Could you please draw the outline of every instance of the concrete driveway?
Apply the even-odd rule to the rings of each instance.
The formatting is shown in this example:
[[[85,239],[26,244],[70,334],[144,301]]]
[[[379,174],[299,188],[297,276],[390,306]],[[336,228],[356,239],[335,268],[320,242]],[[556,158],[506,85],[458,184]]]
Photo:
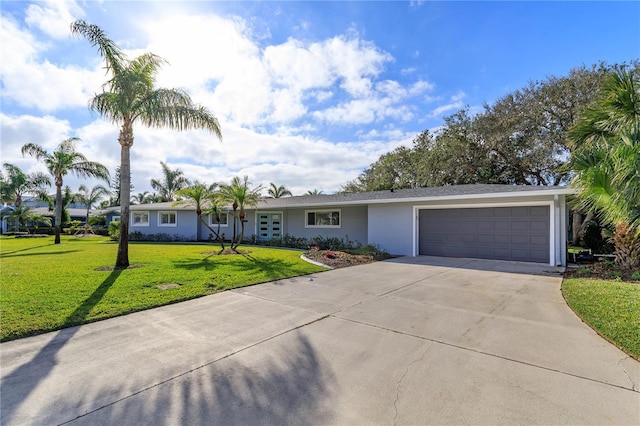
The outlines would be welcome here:
[[[559,270],[547,266],[487,261],[422,257],[398,259],[333,271],[245,288],[53,333],[1,344],[0,424],[153,425],[314,424],[640,424],[640,364],[599,337],[573,314],[561,298]]]

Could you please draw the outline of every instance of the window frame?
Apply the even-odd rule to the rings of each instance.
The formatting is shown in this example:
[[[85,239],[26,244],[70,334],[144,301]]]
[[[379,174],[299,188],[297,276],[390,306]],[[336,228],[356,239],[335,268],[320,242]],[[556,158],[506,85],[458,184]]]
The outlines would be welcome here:
[[[341,228],[342,222],[342,216],[341,209],[323,209],[305,210],[304,220],[305,222],[305,228],[331,228],[336,229]],[[338,224],[336,225],[320,224],[322,225],[309,225],[309,214],[311,213],[315,214],[322,213],[334,213],[334,212],[338,213]],[[317,220],[313,220],[316,222],[317,224]]]
[[[130,214],[130,226],[133,227],[149,227],[150,225],[150,212],[148,211],[132,211]],[[136,223],[134,219],[136,215],[144,215],[146,214],[147,219],[146,223],[142,222],[138,223]]]
[[[178,215],[177,211],[158,211],[158,227],[177,227]],[[163,215],[172,215],[175,217],[175,221],[173,223],[169,222],[167,223],[163,223],[162,220]]]
[[[229,225],[229,211],[225,211],[220,214],[221,220],[223,216],[226,217],[226,223],[220,222],[220,227],[228,227]],[[209,217],[208,221],[210,226],[218,226],[218,223],[214,220],[213,216],[214,215],[210,213],[208,216]]]

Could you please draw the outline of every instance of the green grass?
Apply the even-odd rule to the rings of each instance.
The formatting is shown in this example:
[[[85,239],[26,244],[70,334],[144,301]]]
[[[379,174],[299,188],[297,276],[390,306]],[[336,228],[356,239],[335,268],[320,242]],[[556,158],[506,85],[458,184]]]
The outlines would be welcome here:
[[[244,286],[318,272],[325,269],[300,260],[300,251],[270,248],[241,246],[242,255],[217,255],[220,246],[207,244],[155,243],[130,243],[130,263],[138,267],[122,270],[99,270],[114,265],[118,245],[105,238],[80,238],[63,236],[61,245],[53,245],[53,238],[16,239],[12,237],[0,237],[0,341],[4,341],[79,324],[95,321]],[[162,290],[157,286],[179,283],[178,287]]]
[[[562,285],[562,291],[565,298],[570,307],[588,324],[602,336],[636,359],[640,360],[640,284],[610,280],[602,280],[582,278],[566,278]]]

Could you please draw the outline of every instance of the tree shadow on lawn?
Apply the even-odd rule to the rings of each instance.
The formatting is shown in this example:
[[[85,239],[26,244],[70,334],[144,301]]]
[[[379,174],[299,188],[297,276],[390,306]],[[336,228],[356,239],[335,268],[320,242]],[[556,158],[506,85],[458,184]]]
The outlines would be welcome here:
[[[189,270],[218,271],[223,272],[227,276],[235,274],[242,274],[246,276],[259,276],[263,277],[262,282],[276,280],[291,277],[291,271],[295,266],[295,262],[287,261],[279,259],[261,259],[245,254],[240,254],[231,256],[224,256],[224,261],[216,262],[217,256],[208,256],[204,258],[192,258],[173,261],[173,265],[177,268]]]
[[[71,327],[60,330],[51,339],[32,359],[23,364],[0,381],[0,392],[2,396],[0,403],[0,424],[6,424],[10,422],[15,411],[19,409],[28,397],[39,384],[43,380],[47,377],[55,366],[57,354],[77,332],[80,328],[71,326],[82,323],[90,311],[95,307],[121,274],[123,270],[114,270],[76,310],[66,318],[60,327]]]
[[[50,252],[30,253],[25,253],[13,254],[25,250],[18,250],[16,251],[5,254],[0,254],[0,258],[21,257],[27,256],[31,257],[44,255],[53,256],[66,254],[83,251],[81,250],[70,250]]]

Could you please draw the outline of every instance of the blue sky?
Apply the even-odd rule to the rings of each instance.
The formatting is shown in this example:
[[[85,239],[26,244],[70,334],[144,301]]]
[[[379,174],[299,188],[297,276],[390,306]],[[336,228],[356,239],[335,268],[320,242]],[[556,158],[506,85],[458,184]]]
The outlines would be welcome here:
[[[158,75],[158,86],[182,88],[219,118],[224,139],[222,143],[203,131],[180,132],[136,127],[132,157],[133,192],[151,191],[150,180],[161,176],[160,160],[184,171],[187,178],[210,182],[225,181],[236,175],[248,175],[255,185],[274,182],[300,194],[312,189],[333,193],[383,154],[401,145],[410,145],[413,138],[425,129],[437,129],[447,116],[468,105],[473,112],[531,81],[565,75],[571,68],[600,62],[621,63],[640,58],[640,2],[337,2],[77,1],[1,1],[1,8],[1,162],[11,162],[31,172],[44,168],[18,152],[23,143],[34,142],[52,150],[64,138],[75,136],[83,139],[78,148],[92,160],[100,161],[113,171],[119,163],[118,127],[90,113],[86,103],[106,79],[99,56],[86,40],[69,37],[69,23],[78,18],[100,25],[132,58],[144,52],[157,53],[169,62]],[[75,190],[82,182],[71,176],[65,181]]]

